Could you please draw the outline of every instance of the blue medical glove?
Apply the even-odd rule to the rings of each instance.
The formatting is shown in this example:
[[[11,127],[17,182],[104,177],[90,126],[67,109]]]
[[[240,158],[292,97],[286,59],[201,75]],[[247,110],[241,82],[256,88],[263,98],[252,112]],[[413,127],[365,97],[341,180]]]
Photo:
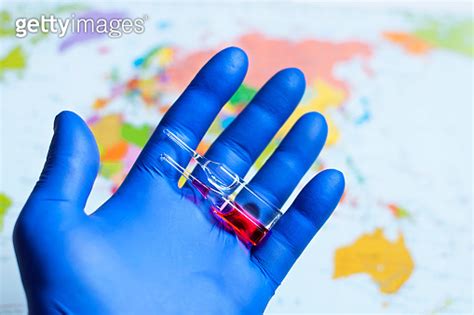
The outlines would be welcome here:
[[[162,120],[118,191],[92,215],[85,215],[84,208],[99,167],[99,154],[94,138],[84,121],[72,112],[62,112],[55,119],[54,134],[44,169],[17,221],[14,232],[14,244],[31,314],[260,314],[298,257],[335,208],[344,189],[344,179],[340,172],[331,169],[321,172],[310,181],[264,240],[257,246],[248,248],[232,233],[222,228],[219,222],[213,218],[206,203],[196,203],[199,194],[188,186],[177,188],[178,174],[165,174],[160,156],[165,151],[179,159],[180,155],[162,141],[162,132],[165,127],[179,134],[191,147],[196,147],[223,105],[227,102],[243,81],[247,68],[247,56],[239,48],[228,48],[215,55],[200,71]],[[304,92],[304,76],[298,69],[286,69],[277,73],[265,84],[247,107],[218,138],[206,153],[208,158],[222,163],[243,176],[297,105]],[[270,158],[249,184],[254,190],[270,199],[278,206],[282,206],[321,150],[327,134],[327,124],[319,113],[310,113],[301,117]],[[184,166],[188,161],[182,158],[178,161]],[[205,180],[198,171],[195,176]]]

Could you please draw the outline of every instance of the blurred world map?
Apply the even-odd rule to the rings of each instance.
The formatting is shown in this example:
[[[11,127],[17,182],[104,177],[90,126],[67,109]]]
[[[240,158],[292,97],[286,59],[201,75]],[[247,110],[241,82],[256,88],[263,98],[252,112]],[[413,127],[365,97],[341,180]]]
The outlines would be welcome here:
[[[462,5],[456,10],[425,10],[408,4],[392,8],[373,5],[327,5],[304,3],[252,4],[173,3],[101,4],[86,3],[21,5],[11,2],[2,5],[0,12],[1,179],[0,186],[0,314],[25,314],[27,310],[11,240],[15,220],[39,175],[51,136],[54,116],[63,109],[75,110],[86,120],[97,140],[101,158],[100,172],[87,207],[90,213],[109,197],[120,184],[160,119],[207,59],[220,49],[232,45],[241,47],[249,55],[249,71],[244,83],[220,113],[197,150],[202,153],[245,106],[268,78],[283,67],[298,67],[306,74],[307,88],[302,102],[256,163],[254,172],[260,167],[295,121],[307,111],[319,111],[327,117],[329,132],[326,148],[305,179],[324,168],[340,168],[346,176],[347,188],[338,209],[298,261],[269,305],[267,313],[384,313],[472,313],[472,148],[473,20],[469,5]],[[15,20],[19,17],[38,17],[44,13],[66,18],[72,14],[84,17],[124,17],[145,19],[145,33],[125,34],[120,38],[70,33],[63,38],[42,32],[20,39],[15,37]]]

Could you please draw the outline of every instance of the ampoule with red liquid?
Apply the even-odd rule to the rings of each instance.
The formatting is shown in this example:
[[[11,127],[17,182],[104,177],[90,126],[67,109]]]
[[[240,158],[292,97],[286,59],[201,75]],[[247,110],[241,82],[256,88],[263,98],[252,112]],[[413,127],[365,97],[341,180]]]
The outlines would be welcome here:
[[[236,203],[226,202],[219,208],[215,206],[211,206],[213,214],[227,226],[233,230],[242,241],[249,243],[255,246],[264,238],[268,231],[268,229],[254,218],[244,209]]]

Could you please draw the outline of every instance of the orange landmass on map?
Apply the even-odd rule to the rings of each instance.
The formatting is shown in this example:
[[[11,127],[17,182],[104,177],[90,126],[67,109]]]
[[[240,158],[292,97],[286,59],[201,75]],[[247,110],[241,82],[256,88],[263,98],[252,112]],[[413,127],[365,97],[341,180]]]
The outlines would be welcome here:
[[[104,152],[101,156],[101,161],[121,161],[125,156],[128,150],[128,144],[126,141],[122,140],[114,145]]]
[[[409,278],[414,268],[414,263],[404,241],[403,235],[399,234],[398,239],[392,242],[385,237],[382,229],[377,229],[371,234],[365,234],[360,237],[351,245],[339,248],[336,250],[334,258],[334,271],[333,278],[339,278],[361,273],[367,273],[377,283],[381,292],[389,294],[397,292],[400,288]]]
[[[416,55],[420,55],[424,54],[428,52],[432,49],[431,45],[425,41],[409,33],[401,32],[386,32],[382,34],[386,39],[403,47],[406,52]]]

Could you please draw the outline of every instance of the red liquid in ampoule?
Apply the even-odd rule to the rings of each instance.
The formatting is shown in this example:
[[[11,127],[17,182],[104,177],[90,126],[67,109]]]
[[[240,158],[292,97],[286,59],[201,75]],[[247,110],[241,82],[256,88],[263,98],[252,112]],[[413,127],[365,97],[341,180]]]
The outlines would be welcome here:
[[[265,227],[247,214],[246,214],[244,210],[234,206],[228,203],[222,211],[217,208],[213,206],[212,209],[213,213],[233,230],[238,236],[242,240],[247,243],[250,243],[255,246],[262,240],[268,231]]]

